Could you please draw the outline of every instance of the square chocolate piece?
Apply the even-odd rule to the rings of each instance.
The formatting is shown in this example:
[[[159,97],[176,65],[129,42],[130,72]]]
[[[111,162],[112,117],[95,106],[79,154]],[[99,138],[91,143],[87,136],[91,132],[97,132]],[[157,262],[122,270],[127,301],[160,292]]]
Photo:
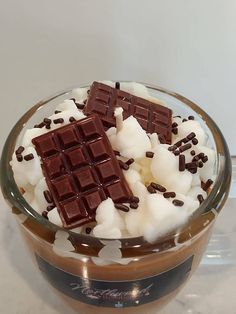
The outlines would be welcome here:
[[[132,115],[136,118],[143,129],[148,133],[157,133],[161,142],[171,144],[172,126],[172,111],[168,108],[133,95],[119,89],[113,88],[102,83],[94,82],[91,87],[86,105],[83,112],[87,115],[94,114],[98,114],[103,123],[105,130],[116,125],[114,114],[114,109],[117,107],[122,107],[124,111],[123,112],[124,119]]]
[[[48,186],[65,228],[73,228],[87,223],[95,219],[96,211],[99,204],[108,197],[112,198],[114,202],[130,202],[132,195],[112,148],[99,117],[95,115],[91,116],[49,132],[33,139],[32,142],[35,146],[37,152],[41,159],[43,172]]]

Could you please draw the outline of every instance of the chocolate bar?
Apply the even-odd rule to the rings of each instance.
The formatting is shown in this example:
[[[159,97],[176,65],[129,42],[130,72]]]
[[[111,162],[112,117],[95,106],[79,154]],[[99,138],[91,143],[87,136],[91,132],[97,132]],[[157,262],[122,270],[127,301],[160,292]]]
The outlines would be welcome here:
[[[102,124],[98,116],[92,115],[91,116],[49,132],[33,139],[32,141],[35,146],[36,150],[42,161],[42,169],[51,193],[65,228],[74,228],[94,220],[98,205],[109,196],[116,203],[129,202],[132,195],[109,141],[106,135]]]
[[[124,119],[132,115],[136,118],[144,130],[148,133],[157,133],[161,142],[171,144],[172,116],[172,111],[168,108],[158,104],[156,104],[144,99],[130,94],[117,88],[113,88],[102,83],[94,82],[91,87],[86,105],[83,112],[87,115],[94,114],[98,114],[103,123],[105,129],[115,126],[115,122],[114,111],[115,107],[122,107],[124,111],[123,113]]]

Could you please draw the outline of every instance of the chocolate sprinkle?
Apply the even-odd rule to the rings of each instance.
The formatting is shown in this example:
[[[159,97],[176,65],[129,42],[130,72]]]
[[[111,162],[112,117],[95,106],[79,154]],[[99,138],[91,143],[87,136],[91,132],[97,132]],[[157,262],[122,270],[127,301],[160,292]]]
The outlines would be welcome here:
[[[129,212],[129,207],[123,204],[119,203],[115,203],[114,206],[115,204],[115,208],[125,212]]]
[[[180,151],[176,150],[174,152],[175,157],[176,156],[180,155]]]
[[[43,122],[46,124],[51,124],[52,120],[48,118],[44,118]]]
[[[84,109],[85,105],[86,104],[80,104],[76,103],[77,108],[81,110]]]
[[[64,119],[63,118],[59,118],[54,120],[53,119],[54,124],[59,124],[64,122]]]
[[[167,150],[171,151],[175,151],[177,148],[177,146],[175,145],[173,145],[167,148],[169,149]]]
[[[36,128],[42,128],[46,125],[44,124],[46,123],[42,122],[36,126],[38,127]]]
[[[210,188],[209,187],[213,184],[213,181],[210,179],[208,179],[204,185],[203,190],[206,191]]]
[[[198,155],[194,156],[195,157],[191,160],[194,162],[195,161],[199,161],[199,159],[200,159]]]
[[[175,122],[172,123],[172,128],[174,128],[178,127],[178,124]]]
[[[176,197],[176,193],[174,192],[166,192],[164,193],[163,194],[164,198],[172,198]]]
[[[180,140],[173,145],[173,146],[180,147],[182,144],[183,143],[183,139]]]
[[[189,115],[188,120],[195,120],[194,116],[190,116]]]
[[[191,161],[197,161],[203,158],[204,158],[205,154],[204,156],[204,153],[199,153],[198,155],[194,156],[193,160]]]
[[[139,203],[140,200],[139,199],[137,196],[133,196],[130,198],[132,204],[133,203]]]
[[[45,198],[48,203],[52,203],[53,201],[52,196],[49,190],[45,190],[43,193]]]
[[[196,168],[190,169],[187,170],[193,174],[197,173],[197,166]]]
[[[171,202],[176,206],[183,206],[184,204],[184,202],[180,200],[176,199],[175,199]]]
[[[90,234],[92,230],[92,228],[88,227],[87,226],[85,230],[86,234]]]
[[[179,148],[179,151],[182,152],[183,152],[191,148],[193,146],[189,143],[188,143],[184,145]]]
[[[185,117],[182,121],[182,122],[186,122],[187,120]]]
[[[198,194],[200,195],[197,195],[197,198],[200,204],[204,201],[203,195],[202,194]]]
[[[190,162],[185,164],[186,169],[189,169],[187,170],[191,169],[195,169],[197,167],[197,163],[195,162]]]
[[[178,128],[173,128],[172,131],[173,134],[177,135],[178,133]]]
[[[22,162],[23,160],[23,156],[20,154],[16,154],[16,158],[18,162]]]
[[[146,153],[146,157],[149,158],[153,158],[154,157],[154,153],[150,151],[147,151]]]
[[[152,194],[156,193],[156,189],[152,187],[154,186],[151,185],[147,186],[147,188],[148,192]]]
[[[203,163],[207,162],[208,160],[208,156],[205,155],[202,159]]]
[[[179,155],[179,171],[181,172],[185,170],[185,155]]]
[[[193,156],[196,154],[195,150],[193,150],[189,153]]]
[[[192,141],[193,145],[197,145],[198,143],[198,142],[197,138],[193,138]]]
[[[16,150],[15,154],[17,155],[18,154],[22,154],[22,152],[26,149],[22,146],[18,146],[20,147]]]
[[[196,134],[193,132],[192,131],[189,135],[188,134],[186,138],[189,140],[191,140],[196,137]]]
[[[113,150],[115,155],[118,156],[120,156],[120,152],[116,150]]]
[[[31,153],[29,154],[28,154],[24,156],[24,160],[29,161],[33,159],[34,159],[34,155]]]
[[[122,161],[123,160],[118,160],[120,167],[124,170],[128,170],[129,169],[129,165]]]
[[[57,114],[63,112],[59,110],[55,110],[55,112],[53,113]]]
[[[70,121],[71,123],[77,120],[73,117],[70,117],[69,119],[69,123]]]
[[[55,207],[55,205],[49,205],[48,207],[47,205],[47,210],[48,212],[54,209]]]
[[[133,162],[134,164],[134,159],[132,158],[131,158],[125,162],[129,167]]]
[[[130,208],[135,209],[139,208],[138,207],[138,203],[130,203]]]
[[[154,182],[150,182],[152,183],[150,184],[152,187],[160,192],[166,192],[166,188],[163,186]]]
[[[115,82],[115,87],[116,89],[120,89],[120,82]]]
[[[47,219],[48,219],[48,212],[47,211],[43,211],[42,214],[43,217]]]
[[[197,164],[199,168],[202,168],[204,165],[202,161],[198,161],[198,162]]]

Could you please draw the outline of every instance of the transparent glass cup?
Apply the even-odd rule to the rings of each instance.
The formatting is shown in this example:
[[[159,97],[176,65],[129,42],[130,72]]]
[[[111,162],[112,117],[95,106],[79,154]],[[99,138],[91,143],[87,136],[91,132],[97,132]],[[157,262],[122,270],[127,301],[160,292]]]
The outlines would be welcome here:
[[[202,257],[211,235],[213,225],[228,196],[231,174],[231,163],[228,149],[220,130],[214,122],[204,111],[191,101],[177,94],[161,88],[147,85],[150,94],[167,103],[176,115],[186,116],[193,115],[202,125],[208,136],[208,143],[217,151],[217,161],[215,165],[215,172],[216,178],[209,197],[203,202],[188,222],[183,226],[158,239],[153,243],[147,243],[143,237],[120,239],[101,239],[86,235],[77,234],[54,225],[40,215],[27,203],[15,182],[9,162],[16,146],[20,143],[22,135],[27,128],[31,127],[53,112],[57,104],[64,100],[72,97],[71,90],[60,93],[36,104],[17,122],[8,137],[3,150],[1,162],[1,185],[3,194],[19,224],[22,235],[30,250],[34,261],[44,276],[51,284],[59,295],[73,308],[82,314],[102,313],[106,314],[113,313],[131,314],[156,313],[176,295],[198,266]]]

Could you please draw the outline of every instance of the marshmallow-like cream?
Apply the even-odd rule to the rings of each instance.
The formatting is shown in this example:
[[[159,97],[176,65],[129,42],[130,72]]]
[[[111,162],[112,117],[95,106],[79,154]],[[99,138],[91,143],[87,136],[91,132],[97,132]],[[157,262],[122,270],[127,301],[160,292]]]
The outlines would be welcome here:
[[[119,211],[115,208],[113,201],[109,198],[105,200],[98,206],[96,213],[96,218],[97,224],[94,228],[93,230],[93,234],[98,237],[109,238],[120,238],[122,235],[122,230],[125,228],[124,223]]]
[[[145,156],[145,153],[151,149],[151,143],[149,138],[146,132],[142,128],[138,122],[137,119],[132,116],[129,117],[123,121],[123,126],[121,130],[118,130],[116,137],[116,145],[115,145],[118,150],[123,157],[132,158],[141,158]]]
[[[161,144],[156,133],[148,135],[133,116],[123,119],[123,108],[117,108],[114,113],[116,120],[116,127],[111,127],[106,133],[113,149],[121,152],[117,158],[125,162],[130,158],[135,159],[128,169],[123,173],[134,196],[139,197],[138,209],[131,209],[127,212],[123,212],[115,208],[113,201],[109,198],[103,201],[96,210],[96,222],[88,227],[92,228],[91,235],[101,238],[114,239],[129,237],[143,236],[147,241],[152,242],[173,229],[177,229],[187,222],[189,218],[199,205],[198,195],[202,195],[205,200],[207,193],[201,188],[201,183],[214,178],[214,168],[216,161],[216,154],[214,150],[207,146],[207,138],[206,133],[199,122],[195,120],[189,120],[184,122],[178,117],[172,118],[178,125],[178,134],[172,136],[172,145],[192,132],[196,133],[197,144],[193,146],[196,155],[202,152],[209,157],[206,163],[194,174],[186,170],[179,172],[179,156],[175,156],[172,151],[167,149],[171,146],[167,144]],[[41,161],[32,143],[32,139],[49,131],[46,127],[27,129],[20,144],[25,148],[23,155],[32,153],[35,157],[31,160],[18,162],[15,154],[13,154],[11,164],[17,185],[24,190],[24,197],[34,210],[41,214],[46,210],[48,204],[44,196],[44,191],[48,189],[41,167]],[[62,112],[49,114],[48,118],[52,120],[51,130],[58,128],[69,123],[69,118],[73,117],[77,120],[83,119],[86,115],[78,109],[74,101],[68,99],[59,104],[56,109]],[[120,82],[120,89],[140,97],[160,103],[159,100],[149,95],[147,88],[143,84]],[[175,192],[174,198],[165,198],[163,193],[157,190],[152,193],[146,188],[153,182],[162,185],[169,192]],[[72,95],[77,103],[82,103],[88,98],[88,88],[77,88],[72,91]],[[56,206],[48,212],[48,220],[62,227],[62,222]],[[191,162],[193,157],[190,149],[183,152],[186,162]],[[110,260],[110,248],[102,252],[106,260]],[[86,225],[72,230],[79,233],[85,233]],[[56,124],[52,121],[61,117],[64,123]],[[178,207],[173,203],[174,199],[184,202]],[[108,81],[103,81],[104,84],[114,87],[114,82]],[[153,158],[148,158],[146,152],[153,152]],[[118,249],[117,259],[121,257]]]

